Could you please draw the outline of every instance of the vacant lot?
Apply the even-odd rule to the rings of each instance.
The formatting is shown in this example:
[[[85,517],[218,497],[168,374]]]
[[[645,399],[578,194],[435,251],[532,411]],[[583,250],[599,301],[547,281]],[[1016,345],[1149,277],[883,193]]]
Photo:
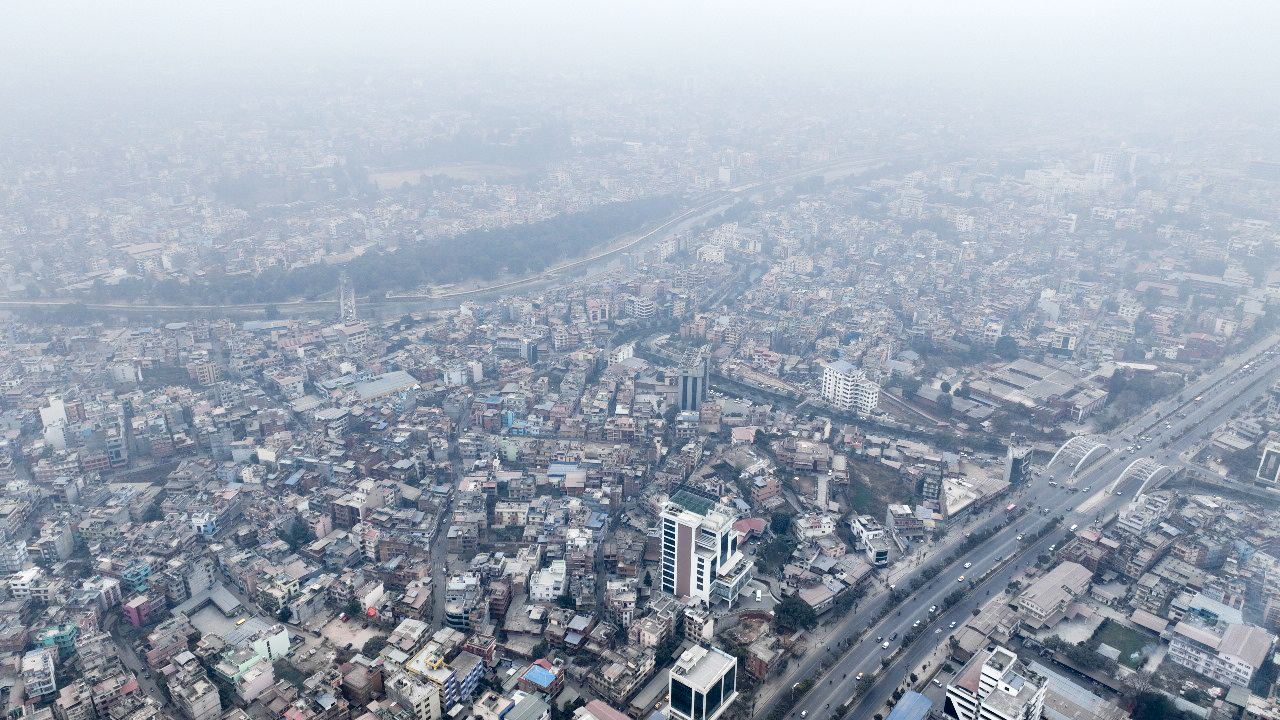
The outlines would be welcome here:
[[[895,470],[877,462],[856,460],[851,458],[849,462],[850,480],[846,493],[850,507],[859,514],[868,514],[879,519],[884,519],[888,503],[909,501],[916,496],[915,488]]]
[[[1142,660],[1141,653],[1142,649],[1154,641],[1138,631],[1111,620],[1107,619],[1098,627],[1088,645],[1095,651],[1101,643],[1118,649],[1120,652],[1118,662],[1127,667],[1137,670]],[[1139,657],[1132,657],[1136,652]]]

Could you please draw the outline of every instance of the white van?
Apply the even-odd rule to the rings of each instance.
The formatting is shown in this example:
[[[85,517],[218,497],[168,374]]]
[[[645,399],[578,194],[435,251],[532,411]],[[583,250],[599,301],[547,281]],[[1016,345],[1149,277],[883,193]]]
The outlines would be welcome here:
[[[1078,524],[1074,524],[1069,528],[1069,532],[1074,532],[1078,529]]]

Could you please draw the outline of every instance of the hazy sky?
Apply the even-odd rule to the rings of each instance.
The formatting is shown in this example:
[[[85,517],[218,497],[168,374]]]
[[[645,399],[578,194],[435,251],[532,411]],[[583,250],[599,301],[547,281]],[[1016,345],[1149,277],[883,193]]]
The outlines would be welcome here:
[[[692,62],[705,67],[797,74],[829,71],[853,78],[992,82],[1047,87],[1062,83],[1128,88],[1151,84],[1170,90],[1233,87],[1275,92],[1280,61],[1274,40],[1280,36],[1280,2],[1138,0],[1047,2],[1038,0],[826,2],[738,0],[644,0],[636,3],[601,0],[443,0],[336,2],[321,0],[123,0],[71,1],[8,2],[0,16],[0,78],[37,77],[44,68],[109,70],[126,77],[166,66],[232,72],[366,57],[447,67],[477,62],[536,71],[549,66],[597,68],[615,65],[666,68]]]

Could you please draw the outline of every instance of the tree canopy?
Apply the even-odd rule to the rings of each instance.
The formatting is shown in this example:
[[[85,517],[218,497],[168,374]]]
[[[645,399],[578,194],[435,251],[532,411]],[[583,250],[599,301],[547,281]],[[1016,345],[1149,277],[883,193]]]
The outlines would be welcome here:
[[[774,625],[781,630],[809,630],[817,625],[817,616],[813,609],[796,595],[792,595],[785,598],[774,607]]]

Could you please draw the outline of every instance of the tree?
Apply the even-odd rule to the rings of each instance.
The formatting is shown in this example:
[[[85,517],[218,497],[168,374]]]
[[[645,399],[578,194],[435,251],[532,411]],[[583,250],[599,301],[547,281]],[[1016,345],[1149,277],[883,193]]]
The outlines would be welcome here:
[[[995,343],[994,350],[997,355],[1004,360],[1009,361],[1016,360],[1019,356],[1019,349],[1015,340],[1011,336],[1005,335],[1001,335]]]
[[[292,619],[293,613],[291,609],[287,606],[281,608],[277,615],[278,620],[283,623],[288,623]]]
[[[813,609],[796,595],[789,595],[774,607],[774,621],[775,627],[781,630],[809,630],[817,625],[817,616]]]
[[[572,596],[566,592],[557,598],[557,605],[562,608],[567,609],[576,609],[577,605],[577,601]]]
[[[788,534],[792,525],[793,517],[791,514],[783,512],[775,512],[771,515],[770,522],[770,529],[775,535],[782,536]]]
[[[947,381],[943,381],[940,386],[941,392],[946,393],[951,393],[952,388],[951,384]]]
[[[376,635],[367,640],[363,645],[360,652],[365,656],[371,658],[376,658],[379,653],[387,644],[386,636]]]
[[[1187,713],[1178,710],[1172,701],[1164,695],[1157,692],[1146,692],[1141,694],[1136,698],[1132,715],[1133,720],[1184,720],[1189,717]]]

